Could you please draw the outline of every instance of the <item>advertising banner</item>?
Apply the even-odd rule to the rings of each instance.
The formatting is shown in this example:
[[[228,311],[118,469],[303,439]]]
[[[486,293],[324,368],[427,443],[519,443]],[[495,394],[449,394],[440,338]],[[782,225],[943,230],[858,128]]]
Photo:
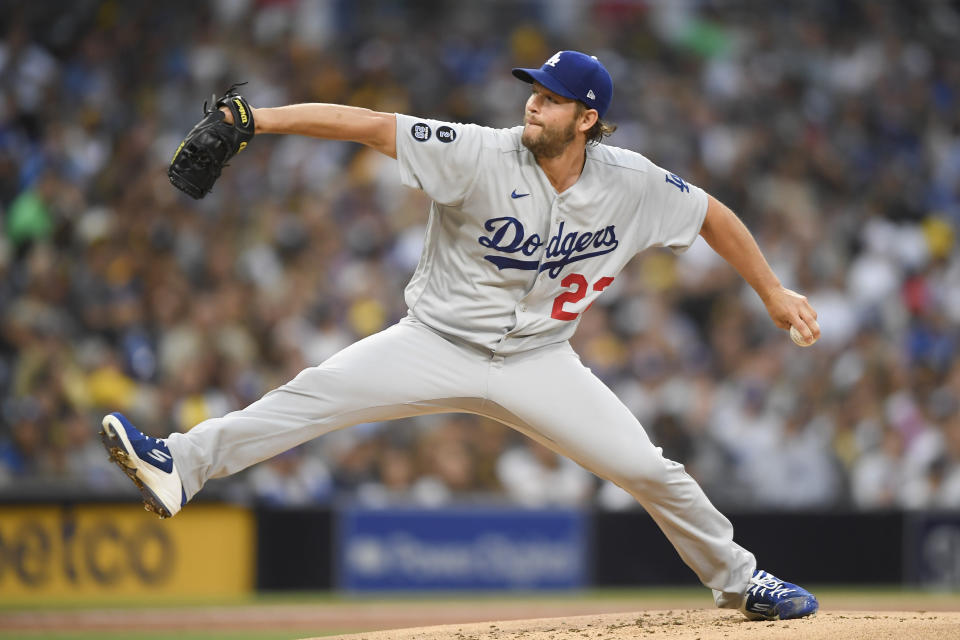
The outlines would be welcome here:
[[[182,597],[230,595],[248,593],[252,589],[255,545],[253,517],[247,509],[222,505],[193,505],[172,519],[162,521],[133,505],[0,506],[0,601],[84,598],[106,596],[137,597],[163,595]]]
[[[951,590],[960,589],[960,512],[917,512],[907,515],[907,541],[904,556],[906,561],[905,572],[908,582],[931,588]]]
[[[349,508],[340,514],[337,545],[338,587],[349,590],[397,590],[558,589],[583,587],[588,580],[586,518],[581,512],[573,510],[527,510],[515,508],[391,509]]]

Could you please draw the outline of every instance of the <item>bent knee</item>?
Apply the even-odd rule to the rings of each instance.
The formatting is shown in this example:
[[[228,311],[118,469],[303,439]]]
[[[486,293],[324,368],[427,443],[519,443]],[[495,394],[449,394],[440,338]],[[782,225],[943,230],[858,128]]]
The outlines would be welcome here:
[[[661,455],[647,456],[637,459],[624,461],[610,469],[610,480],[629,491],[634,490],[643,490],[653,487],[666,485],[680,478],[688,477],[682,464],[665,458]]]

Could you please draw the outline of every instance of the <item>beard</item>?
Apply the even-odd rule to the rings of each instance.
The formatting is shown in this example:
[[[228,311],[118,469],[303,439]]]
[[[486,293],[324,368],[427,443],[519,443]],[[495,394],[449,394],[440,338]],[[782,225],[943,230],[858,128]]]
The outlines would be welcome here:
[[[523,145],[537,158],[553,158],[560,155],[570,142],[574,140],[576,134],[575,119],[565,127],[548,128],[541,125],[539,134],[533,133],[525,127],[521,139]]]

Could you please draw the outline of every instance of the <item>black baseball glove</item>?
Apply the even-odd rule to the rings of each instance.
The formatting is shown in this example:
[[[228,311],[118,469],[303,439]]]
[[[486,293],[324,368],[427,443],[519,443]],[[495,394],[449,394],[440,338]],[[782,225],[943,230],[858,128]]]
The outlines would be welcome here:
[[[251,106],[236,90],[241,83],[230,87],[222,97],[212,96],[213,106],[209,108],[204,101],[204,117],[187,135],[177,149],[168,169],[168,176],[173,185],[195,199],[203,198],[211,189],[229,159],[244,149],[254,134],[254,122]],[[224,113],[219,109],[224,106],[230,109],[233,119],[233,124],[226,123]]]

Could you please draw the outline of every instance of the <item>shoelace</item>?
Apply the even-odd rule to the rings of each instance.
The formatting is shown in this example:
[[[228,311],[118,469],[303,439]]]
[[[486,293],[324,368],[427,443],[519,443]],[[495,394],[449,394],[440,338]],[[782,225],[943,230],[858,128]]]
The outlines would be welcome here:
[[[757,595],[758,591],[762,596],[769,589],[772,597],[780,598],[794,591],[792,588],[784,588],[784,582],[767,573],[762,577],[751,577],[752,586],[747,590],[752,594]]]

